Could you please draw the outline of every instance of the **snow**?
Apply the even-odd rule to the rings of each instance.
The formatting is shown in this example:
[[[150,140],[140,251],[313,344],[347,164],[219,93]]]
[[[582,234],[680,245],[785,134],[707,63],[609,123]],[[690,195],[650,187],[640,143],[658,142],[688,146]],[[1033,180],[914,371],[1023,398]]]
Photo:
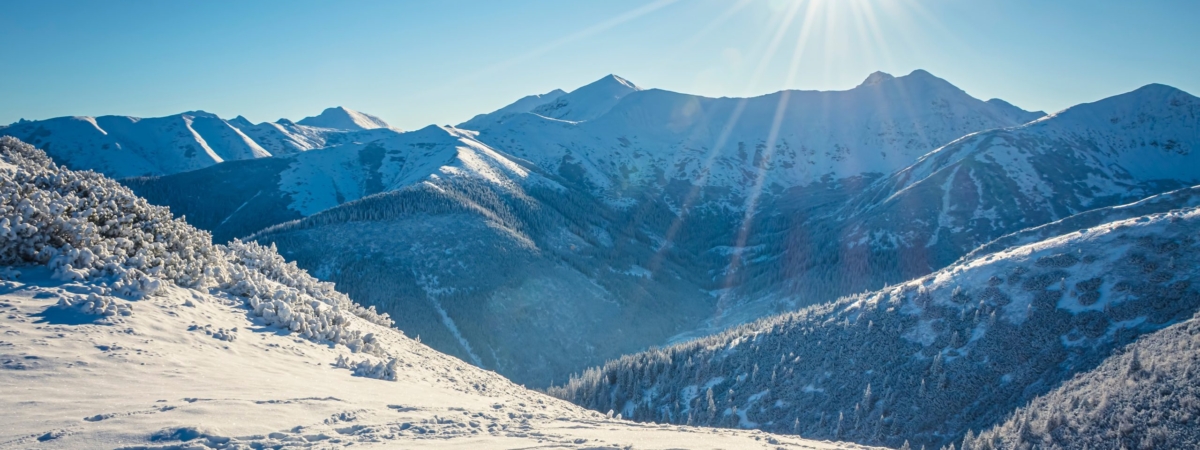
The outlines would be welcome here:
[[[335,146],[292,156],[288,169],[280,174],[280,189],[293,199],[290,208],[306,216],[376,193],[400,189],[433,178],[448,176],[475,178],[514,192],[527,183],[555,184],[539,175],[535,175],[511,158],[474,139],[474,133],[450,127],[430,126],[419,130],[403,133],[391,132],[377,139]],[[372,157],[369,151],[380,152]]]
[[[156,118],[143,118],[120,116],[78,117],[63,117],[37,121],[24,121],[0,128],[0,135],[9,135],[30,143],[77,170],[92,169],[115,178],[153,175],[166,175],[200,169],[224,162],[288,155],[324,147],[355,142],[367,142],[398,133],[377,117],[341,108],[329,108],[322,115],[303,120],[298,124],[282,119],[276,123],[253,124],[242,116],[227,120],[203,111],[190,111],[175,115]]]
[[[747,194],[757,186],[770,191],[811,184],[830,174],[834,179],[873,173],[889,173],[906,167],[923,154],[967,134],[988,129],[1016,126],[1026,121],[1014,117],[1011,110],[975,99],[947,82],[920,70],[904,77],[873,76],[873,81],[848,91],[785,91],[753,98],[708,98],[654,89],[644,90],[610,76],[524,114],[515,114],[502,121],[481,124],[478,140],[500,151],[526,159],[553,173],[566,163],[579,165],[588,180],[602,191],[659,182],[660,177],[713,187],[729,187],[737,195]],[[772,124],[778,122],[780,128],[772,133]],[[617,191],[613,203],[623,199]]]
[[[522,98],[504,107],[490,113],[477,115],[471,119],[458,125],[457,128],[476,130],[488,125],[493,122],[501,121],[516,114],[527,113],[540,106],[553,101],[567,93],[560,89],[556,89],[547,93],[538,95],[530,95]]]
[[[241,303],[195,290],[169,287],[160,295],[134,301],[109,296],[110,301],[134,306],[133,314],[108,325],[47,314],[60,300],[90,288],[88,284],[55,282],[46,269],[26,268],[21,281],[0,283],[0,306],[7,318],[0,320],[0,360],[5,364],[0,373],[0,416],[0,448],[79,448],[189,445],[201,448],[290,445],[323,447],[482,448],[544,447],[549,448],[617,448],[632,444],[640,448],[775,448],[765,443],[768,438],[806,449],[860,448],[752,432],[638,424],[614,420],[512,384],[499,376],[438,353],[391,330],[367,323],[398,362],[394,381],[366,378],[334,365],[340,360],[364,358],[342,347],[295,339],[293,334],[249,319]]]
[[[388,124],[380,118],[339,106],[325,109],[319,116],[307,117],[297,122],[297,124],[314,127],[357,131],[381,128],[391,128]]]
[[[615,75],[610,74],[606,77],[549,101],[532,109],[531,113],[543,117],[571,122],[576,122],[592,120],[609,111],[620,100],[628,94],[643,90],[631,82]]]

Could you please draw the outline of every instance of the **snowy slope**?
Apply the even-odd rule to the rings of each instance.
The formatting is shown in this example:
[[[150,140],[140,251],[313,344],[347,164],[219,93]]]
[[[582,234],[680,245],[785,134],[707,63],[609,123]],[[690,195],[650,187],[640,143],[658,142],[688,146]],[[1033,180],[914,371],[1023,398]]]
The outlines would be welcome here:
[[[348,109],[339,106],[325,109],[320,115],[305,118],[297,122],[297,124],[313,127],[357,131],[380,128],[391,128],[386,122],[379,118],[371,115]]]
[[[547,93],[538,95],[538,94],[526,96],[504,107],[490,113],[476,115],[471,119],[458,125],[457,128],[473,130],[477,130],[490,124],[490,123],[504,120],[513,115],[529,112],[535,108],[556,100],[567,93],[560,89],[556,89]]]
[[[251,236],[264,244],[270,243],[324,280],[334,281],[358,301],[399,315],[398,326],[434,347],[531,385],[546,386],[553,380],[624,353],[640,350],[695,327],[708,313],[712,300],[703,295],[690,269],[668,260],[657,263],[655,279],[640,264],[655,260],[655,239],[624,214],[586,194],[563,187],[559,178],[532,165],[500,153],[474,140],[474,131],[429,127],[380,140],[332,147],[287,157],[234,163],[167,177],[130,180],[124,182],[152,202],[168,205],[194,225],[213,231],[218,240]],[[212,186],[202,194],[192,188],[198,185]],[[610,336],[615,326],[624,330],[618,337]]]
[[[850,445],[805,441],[753,432],[728,432],[680,427],[641,426],[588,412],[529,390],[435,351],[387,327],[391,320],[355,305],[326,283],[317,282],[269,248],[237,242],[215,247],[206,234],[170,217],[166,209],[151,207],[111,180],[89,172],[74,172],[57,167],[40,151],[10,138],[0,138],[0,183],[7,195],[0,199],[0,250],[0,307],[4,312],[0,345],[0,394],[0,448],[250,448],[290,446],[336,448],[351,446],[497,448],[538,446],[550,448],[619,448],[623,446],[713,448],[741,447],[856,448]]]
[[[960,442],[964,436],[1003,422],[1012,411],[1074,376],[1097,367],[1117,349],[1140,336],[1187,320],[1200,310],[1199,208],[1185,209],[1113,222],[961,262],[924,278],[748,324],[708,338],[627,356],[590,371],[550,393],[596,410],[623,409],[635,420],[741,427],[896,446],[904,443],[937,446]],[[1159,405],[1140,405],[1161,413]]]
[[[975,249],[963,256],[963,260],[973,259],[1008,248],[1032,243],[1056,236],[1097,226],[1110,222],[1190,207],[1200,207],[1200,186],[1194,186],[1148,197],[1133,203],[1096,209],[1070,216],[1061,220],[1007,234]]]
[[[648,426],[612,419],[520,387],[491,372],[484,371],[434,351],[391,330],[367,324],[388,353],[399,361],[394,381],[361,377],[336,365],[343,357],[355,361],[365,358],[344,348],[296,339],[294,333],[247,319],[247,310],[237,301],[199,291],[169,287],[162,294],[136,301],[114,296],[110,301],[132,307],[132,315],[104,321],[100,316],[63,316],[54,314],[56,302],[96,289],[91,284],[51,281],[44,270],[23,268],[22,280],[0,285],[0,304],[6,317],[0,321],[5,336],[0,341],[0,383],[7,387],[0,394],[0,448],[169,448],[180,445],[207,448],[292,446],[394,448],[623,448],[768,448],[827,449],[860,447],[803,440],[757,432],[735,432],[673,426]]]
[[[320,151],[298,155],[281,175],[280,188],[295,200],[289,207],[305,216],[372,194],[397,189],[420,182],[430,177],[461,176],[475,177],[511,189],[531,176],[530,172],[508,157],[476,141],[472,132],[450,128],[430,126],[413,132],[394,134],[385,138],[367,142],[332,146]]]
[[[1196,416],[1200,411],[1200,360],[1200,316],[1141,338],[1094,370],[1084,373],[1018,410],[1004,423],[978,435],[976,439],[965,439],[962,448],[1007,450],[1041,446],[1045,448],[1080,449],[1109,448],[1197,448],[1200,444],[1200,428],[1195,426]]]
[[[880,181],[865,192],[853,211],[838,214],[858,216],[847,237],[851,242],[868,242],[875,247],[902,245],[931,248],[950,247],[954,250],[933,253],[961,254],[1005,233],[1057,220],[1092,209],[1138,200],[1158,193],[1200,184],[1200,131],[1200,99],[1168,86],[1152,85],[1090,104],[1080,105],[1017,128],[981,132],[964,137],[921,158],[918,162]]]
[[[545,179],[528,171],[519,161],[499,153],[474,139],[474,132],[430,126],[419,130],[403,133],[390,129],[378,129],[322,136],[324,148],[283,157],[216,166],[201,170],[169,176],[126,180],[126,184],[153,202],[170,206],[196,226],[212,231],[218,240],[247,236],[266,227],[313,214],[370,195],[402,188],[431,178],[465,176],[479,179],[509,189],[524,183],[546,183]],[[208,186],[209,190],[201,196],[190,187],[199,185]]]
[[[744,252],[738,260],[726,259],[724,272],[749,283],[726,294],[732,303],[757,302],[729,310],[738,314],[717,321],[720,325],[738,322],[781,306],[801,306],[908,280],[952,264],[962,256],[1002,236],[1061,220],[1072,223],[1095,222],[1103,217],[1069,219],[1092,210],[1136,202],[1153,195],[1196,185],[1200,180],[1200,133],[1200,98],[1162,85],[1151,85],[1137,90],[1073,108],[1021,126],[973,133],[924,155],[913,164],[880,179],[822,183],[795,190],[778,201],[765,203],[747,235]],[[779,280],[773,285],[755,280]],[[1159,211],[1152,204],[1144,213]],[[1126,214],[1118,210],[1111,220]]]
[[[298,125],[283,118],[275,123],[265,122],[256,125],[241,116],[229,120],[229,123],[240,130],[273,155],[278,156],[291,154],[323,147],[329,134],[329,130]]]
[[[284,254],[323,279],[335,282],[359,302],[390,312],[406,311],[396,325],[437,349],[498,372],[526,385],[544,386],[571,373],[625,353],[637,351],[695,327],[711,310],[712,299],[703,295],[690,269],[670,260],[657,262],[654,275],[641,265],[656,258],[654,239],[600,200],[563,187],[534,166],[521,178],[516,171],[477,170],[472,159],[462,158],[437,167],[436,173],[412,184],[350,201],[304,218],[265,229],[250,237],[258,242],[274,244]],[[474,155],[475,150],[459,146],[459,155]]]
[[[802,186],[829,176],[841,178],[869,173],[883,174],[904,168],[925,153],[971,132],[1023,124],[1010,109],[975,99],[949,83],[921,70],[904,77],[885,76],[847,91],[784,91],[754,98],[708,98],[659,90],[636,90],[615,78],[606,78],[576,91],[604,91],[616,86],[628,91],[613,106],[588,97],[588,106],[606,112],[576,124],[577,116],[547,116],[559,102],[566,105],[581,103],[569,94],[528,114],[517,115],[481,129],[480,140],[500,150],[530,160],[552,172],[575,170],[589,183],[602,190],[616,191],[677,181],[698,185],[732,189],[738,196]]]
[[[643,90],[631,82],[615,75],[610,74],[602,79],[579,88],[569,93],[561,95],[530,110],[532,114],[548,118],[572,122],[578,122],[592,120],[606,113],[624,97],[629,94]]]

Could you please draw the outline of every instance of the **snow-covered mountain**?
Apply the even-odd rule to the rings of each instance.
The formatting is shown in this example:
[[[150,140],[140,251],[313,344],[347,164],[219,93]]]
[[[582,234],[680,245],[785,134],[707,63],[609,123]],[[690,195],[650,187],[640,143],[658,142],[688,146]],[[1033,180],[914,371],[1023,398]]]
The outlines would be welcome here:
[[[283,254],[327,280],[334,281],[358,301],[388,311],[408,311],[396,325],[438,349],[503,374],[521,383],[542,387],[570,373],[692,329],[712,310],[712,298],[703,295],[693,269],[673,260],[661,261],[655,274],[640,265],[655,258],[654,238],[634,226],[621,212],[595,198],[564,187],[555,176],[526,163],[491,176],[476,176],[454,161],[416,183],[361,198],[301,219],[268,228],[250,237],[256,241],[277,246]]]
[[[643,90],[631,82],[615,75],[610,74],[602,79],[557,97],[530,110],[532,114],[547,118],[571,122],[578,122],[592,120],[608,112],[626,95]]]
[[[212,232],[219,241],[248,236],[267,227],[314,214],[370,195],[399,189],[440,177],[474,177],[508,188],[527,183],[546,183],[545,179],[523,166],[523,162],[511,159],[476,141],[472,131],[430,126],[420,130],[404,133],[381,129],[354,133],[340,137],[364,141],[338,144],[312,151],[281,157],[214,166],[206,169],[164,177],[150,177],[125,180],[125,184],[154,203],[168,205],[194,225]],[[205,192],[197,192],[193,186],[209,186]]]
[[[1169,190],[1200,184],[1200,147],[1200,99],[1168,86],[1150,85],[1131,92],[1071,108],[1020,127],[987,131],[969,135],[922,157],[916,164],[890,175],[866,190],[851,210],[839,212],[844,217],[859,217],[848,230],[847,241],[879,248],[897,247],[936,248],[934,266],[951,262],[935,260],[943,255],[959,255],[1007,232],[1051,222],[1092,209],[1130,202]]]
[[[0,129],[0,134],[14,136],[42,149],[58,161],[78,169],[91,169],[116,177],[175,173],[207,167],[224,161],[267,157],[271,154],[239,130],[214,115],[200,111],[195,111],[166,117],[145,119],[119,116],[83,117],[65,117],[40,121],[19,122]]]
[[[315,125],[295,124],[283,118],[275,123],[252,124],[242,116],[227,121],[204,111],[194,111],[158,118],[141,118],[121,116],[65,117],[36,121],[22,121],[0,128],[0,134],[16,137],[46,151],[55,160],[77,170],[91,169],[116,178],[153,175],[166,175],[200,169],[227,161],[236,161],[291,154],[339,144],[372,140],[398,133],[381,120],[372,116],[340,108],[329,108],[320,116],[304,119]]]
[[[527,113],[540,106],[553,101],[567,93],[558,88],[545,94],[526,96],[504,107],[490,113],[476,115],[471,119],[458,125],[458,128],[477,130],[487,126],[493,122],[500,121],[517,114]]]
[[[0,260],[0,306],[4,312],[0,345],[0,409],[0,448],[248,448],[385,446],[408,448],[501,448],[552,446],[556,448],[685,447],[694,448],[863,448],[852,444],[809,441],[757,432],[704,430],[690,427],[639,425],[575,407],[439,353],[389,327],[388,318],[357,306],[327,283],[318,282],[269,248],[235,241],[228,246],[212,245],[207,234],[171,217],[167,209],[151,206],[114,181],[94,173],[63,170],[38,150],[6,136],[0,142]]]
[[[523,114],[483,125],[479,139],[495,148],[533,162],[551,172],[577,172],[587,184],[618,197],[623,190],[669,185],[673,182],[729,190],[734,194],[728,201],[740,206],[745,196],[808,185],[828,177],[836,179],[867,174],[885,174],[904,168],[927,152],[972,132],[1018,125],[1039,113],[1014,112],[1012,105],[977,100],[951,84],[922,70],[901,78],[879,73],[861,85],[848,91],[785,91],[753,98],[708,98],[654,89],[644,91],[618,77],[607,77]],[[587,111],[587,114],[554,115],[556,111]]]
[[[1069,379],[1103,364],[1116,350],[1141,336],[1192,318],[1200,308],[1200,252],[1200,209],[1193,207],[1105,224],[961,262],[927,277],[755,322],[707,338],[624,357],[592,370],[548,392],[596,410],[619,410],[636,420],[749,428],[898,447],[907,441],[914,445],[947,445],[1006,421],[1011,412]],[[1143,404],[1125,415],[1170,414],[1169,408]],[[1084,408],[1055,403],[1035,406],[1039,411]],[[1100,442],[1113,443],[1108,436],[1098,435]],[[1094,427],[1089,433],[1106,433]]]
[[[311,117],[307,117],[297,122],[297,124],[311,127],[358,131],[379,128],[391,128],[385,121],[374,116],[338,106],[325,109],[321,114]]]
[[[924,155],[914,164],[871,183],[831,183],[797,190],[801,199],[768,210],[748,236],[745,253],[728,268],[742,272],[737,279],[775,279],[782,290],[735,291],[741,298],[761,300],[768,298],[803,305],[910,279],[944,267],[976,248],[1009,233],[1065,219],[1090,210],[1129,203],[1164,192],[1200,184],[1200,132],[1200,98],[1163,85],[1150,85],[1134,91],[1069,109],[1021,126],[973,133]]]

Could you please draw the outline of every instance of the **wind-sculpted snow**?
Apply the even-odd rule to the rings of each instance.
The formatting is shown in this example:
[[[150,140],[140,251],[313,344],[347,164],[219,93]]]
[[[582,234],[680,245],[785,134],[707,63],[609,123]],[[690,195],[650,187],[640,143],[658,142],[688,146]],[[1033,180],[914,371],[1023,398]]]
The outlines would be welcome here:
[[[998,425],[1015,409],[1080,373],[1097,367],[1118,348],[1141,336],[1190,318],[1200,307],[1200,240],[1200,208],[1185,209],[1114,222],[962,262],[924,278],[748,324],[711,337],[620,358],[548,391],[554,395],[599,411],[616,410],[636,420],[763,429],[812,437],[899,446],[904,443],[936,446],[960,442],[964,436]]]
[[[59,280],[95,282],[99,294],[124,296],[134,299],[155,295],[168,283],[193,289],[211,289],[242,299],[256,316],[305,338],[342,344],[356,351],[378,353],[373,336],[348,327],[351,315],[389,326],[392,320],[355,304],[328,283],[319,282],[292,263],[287,263],[271,248],[235,240],[226,246],[213,245],[209,234],[172,217],[167,208],[152,206],[121,185],[94,172],[79,172],[60,168],[41,151],[10,137],[0,137],[0,186],[0,265],[46,265]],[[83,313],[107,316],[129,314],[94,297],[75,301],[68,300],[60,305]]]

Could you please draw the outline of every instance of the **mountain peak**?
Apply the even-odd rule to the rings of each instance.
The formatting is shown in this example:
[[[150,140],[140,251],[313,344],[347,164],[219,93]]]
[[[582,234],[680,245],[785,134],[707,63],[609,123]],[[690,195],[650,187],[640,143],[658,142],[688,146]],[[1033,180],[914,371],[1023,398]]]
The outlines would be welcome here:
[[[614,74],[610,74],[587,86],[598,85],[607,85],[619,88],[622,87],[637,91],[644,90],[628,80]]]
[[[881,71],[876,71],[869,75],[859,86],[875,86],[887,81],[893,80],[896,78],[892,75]]]
[[[190,116],[194,118],[220,118],[216,115],[202,110],[192,110],[194,111],[189,111],[179,114],[182,116]]]
[[[382,128],[391,128],[388,124],[380,118],[339,106],[325,109],[319,116],[307,117],[297,122],[299,124],[313,127],[352,130],[362,130]]]
[[[530,112],[546,117],[574,122],[591,120],[605,113],[626,95],[643,90],[630,81],[615,75],[611,74],[559,97],[554,101],[539,106]]]
[[[1094,125],[1110,124],[1123,126],[1133,120],[1140,124],[1152,124],[1156,127],[1166,127],[1168,122],[1194,129],[1190,122],[1200,111],[1200,99],[1182,90],[1167,85],[1155,83],[1146,85],[1135,90],[1096,101],[1073,106],[1054,114],[1053,117],[1062,120],[1090,123]]]
[[[253,123],[243,116],[239,115],[232,119],[228,120],[229,123],[240,129],[243,128],[249,128],[254,126]]]

